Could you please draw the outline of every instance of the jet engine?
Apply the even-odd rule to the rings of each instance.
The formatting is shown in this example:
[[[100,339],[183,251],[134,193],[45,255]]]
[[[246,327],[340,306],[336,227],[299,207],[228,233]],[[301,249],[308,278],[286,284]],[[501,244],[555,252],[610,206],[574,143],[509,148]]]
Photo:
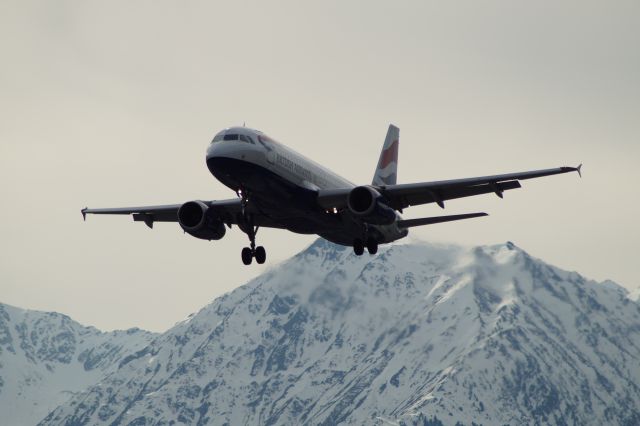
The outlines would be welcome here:
[[[362,218],[365,222],[380,225],[388,225],[392,223],[396,220],[396,215],[395,211],[384,203],[382,195],[376,190],[369,186],[360,186],[351,190],[348,196],[347,203],[349,209],[353,214]]]
[[[224,223],[219,219],[214,216],[212,211],[206,204],[201,201],[190,201],[183,204],[178,211],[178,221],[183,230],[196,238],[208,240],[218,240],[224,237],[226,230]]]

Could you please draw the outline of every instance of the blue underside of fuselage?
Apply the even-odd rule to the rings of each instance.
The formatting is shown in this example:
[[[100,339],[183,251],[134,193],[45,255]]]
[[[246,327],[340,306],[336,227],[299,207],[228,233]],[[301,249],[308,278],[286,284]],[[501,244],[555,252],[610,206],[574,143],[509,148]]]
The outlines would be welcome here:
[[[242,190],[249,195],[250,201],[257,210],[277,223],[282,227],[296,233],[309,234],[317,234],[328,240],[338,244],[347,245],[352,245],[354,240],[362,237],[363,228],[361,224],[353,220],[347,213],[339,214],[328,214],[315,203],[315,192],[296,185],[262,166],[241,160],[224,157],[213,157],[207,159],[207,165],[211,173],[226,186],[235,191]]]

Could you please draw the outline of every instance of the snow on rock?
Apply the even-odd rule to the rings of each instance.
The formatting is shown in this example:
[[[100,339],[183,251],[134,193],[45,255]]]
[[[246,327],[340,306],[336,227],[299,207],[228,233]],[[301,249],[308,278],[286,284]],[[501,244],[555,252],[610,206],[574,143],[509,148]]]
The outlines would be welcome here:
[[[640,425],[640,305],[629,300],[627,293],[614,283],[601,284],[545,264],[510,243],[470,249],[431,245],[394,245],[381,248],[378,256],[354,256],[351,249],[318,240],[304,251],[247,284],[219,298],[185,321],[170,329],[141,350],[121,360],[118,370],[54,410],[40,424],[45,425],[205,425],[279,425],[298,424],[321,425],[461,425],[481,424]]]
[[[32,425],[43,419],[49,412],[78,392],[94,384],[106,374],[114,371],[123,355],[139,350],[151,341],[153,334],[137,329],[104,333],[92,327],[85,327],[61,314],[20,309],[0,303],[0,424],[9,426]]]

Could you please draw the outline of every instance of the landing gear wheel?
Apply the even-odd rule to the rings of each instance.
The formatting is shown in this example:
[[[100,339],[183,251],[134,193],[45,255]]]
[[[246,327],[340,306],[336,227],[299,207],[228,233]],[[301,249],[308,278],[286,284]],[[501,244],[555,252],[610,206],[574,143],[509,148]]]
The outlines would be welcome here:
[[[373,240],[374,239],[369,239],[367,242],[367,249],[370,255],[374,255],[377,253],[378,249],[378,245],[377,241]]]
[[[255,248],[254,256],[258,264],[263,264],[266,260],[266,252],[263,246],[259,246]]]
[[[354,252],[357,256],[361,256],[364,252],[364,244],[362,240],[356,239],[353,244]]]
[[[244,265],[249,265],[252,263],[253,255],[252,250],[248,247],[244,247],[241,253],[242,261]]]

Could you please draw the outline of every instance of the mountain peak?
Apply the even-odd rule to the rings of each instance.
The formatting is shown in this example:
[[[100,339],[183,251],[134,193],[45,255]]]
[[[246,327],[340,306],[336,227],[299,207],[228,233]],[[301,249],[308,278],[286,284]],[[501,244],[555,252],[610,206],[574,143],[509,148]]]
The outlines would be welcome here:
[[[215,301],[123,361],[116,372],[52,412],[41,424],[169,424],[175,421],[190,424],[450,424],[638,424],[640,409],[634,402],[640,400],[640,307],[616,290],[546,264],[510,243],[467,249],[429,244],[399,244],[382,247],[377,256],[355,256],[351,249],[318,240],[297,255]]]
[[[85,327],[74,321],[66,315],[53,312],[44,312],[24,309],[0,303],[0,410],[3,414],[3,424],[34,424],[71,395],[84,389],[106,374],[115,371],[120,358],[147,345],[155,335],[138,329],[107,333],[101,332],[93,327]]]
[[[346,255],[352,253],[352,249],[348,247],[335,244],[321,238],[318,238],[307,247],[293,257],[292,260],[311,259],[320,259],[330,261],[336,261]]]

